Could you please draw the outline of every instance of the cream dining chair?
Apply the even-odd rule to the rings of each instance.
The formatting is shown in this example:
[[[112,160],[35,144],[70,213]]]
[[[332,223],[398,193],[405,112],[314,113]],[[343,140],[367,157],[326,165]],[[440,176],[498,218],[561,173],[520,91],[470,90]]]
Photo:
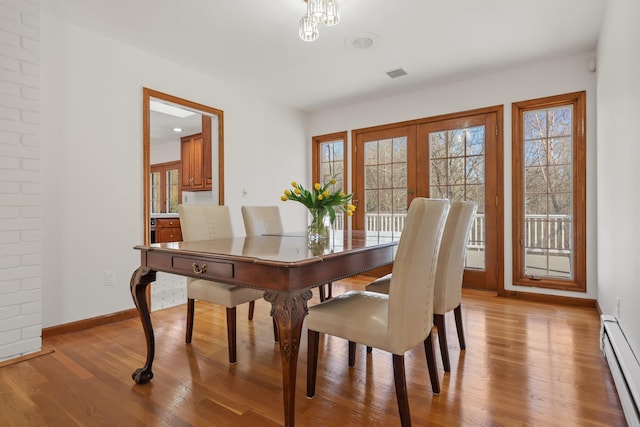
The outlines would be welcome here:
[[[461,351],[466,348],[461,310],[462,285],[467,245],[470,231],[476,211],[476,203],[469,201],[458,201],[452,203],[445,225],[438,260],[433,305],[434,321],[437,331],[443,366],[446,372],[450,372],[450,366],[445,323],[445,314],[453,309],[457,330],[458,338]],[[366,291],[385,293],[389,293],[391,275],[387,275],[366,286]]]
[[[249,302],[249,320],[253,319],[254,301],[263,298],[263,291],[201,279],[187,278],[187,309],[186,343],[191,343],[192,339],[195,305],[195,300],[201,300],[225,306],[226,311],[229,363],[236,363],[236,306],[245,303]],[[230,214],[228,206],[198,205],[178,205],[183,241],[191,241],[233,237]]]
[[[248,236],[253,236],[267,234],[281,234],[284,232],[279,209],[277,206],[242,206],[241,208],[246,234]],[[332,283],[327,283],[327,292],[325,295],[325,285],[321,285],[319,288],[320,300],[323,301],[332,297]]]
[[[351,291],[309,308],[309,312],[306,319],[308,331],[307,397],[313,397],[315,393],[318,354],[319,334],[324,333],[344,338],[350,341],[374,347],[392,353],[396,394],[402,426],[411,425],[404,364],[404,353],[419,344],[424,343],[433,392],[440,392],[431,336],[433,324],[433,295],[438,254],[442,232],[449,207],[449,200],[415,198],[409,207],[405,228],[400,239],[393,268],[389,295],[364,291]]]

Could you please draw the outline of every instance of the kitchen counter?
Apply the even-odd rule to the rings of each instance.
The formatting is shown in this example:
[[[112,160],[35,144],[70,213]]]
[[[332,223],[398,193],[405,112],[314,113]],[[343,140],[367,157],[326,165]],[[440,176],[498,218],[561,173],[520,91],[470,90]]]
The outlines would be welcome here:
[[[151,213],[151,218],[179,218],[179,214],[177,213]]]

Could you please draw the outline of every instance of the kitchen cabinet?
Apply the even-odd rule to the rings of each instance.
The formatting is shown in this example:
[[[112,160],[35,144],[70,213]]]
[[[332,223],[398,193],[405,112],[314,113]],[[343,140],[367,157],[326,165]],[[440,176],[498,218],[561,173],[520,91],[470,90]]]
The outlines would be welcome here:
[[[204,138],[202,133],[181,137],[181,175],[182,191],[203,191],[212,189],[212,163],[211,140],[210,136]]]
[[[180,219],[177,217],[175,218],[156,218],[155,223],[156,230],[155,237],[155,242],[157,243],[182,241],[182,236],[180,223]]]

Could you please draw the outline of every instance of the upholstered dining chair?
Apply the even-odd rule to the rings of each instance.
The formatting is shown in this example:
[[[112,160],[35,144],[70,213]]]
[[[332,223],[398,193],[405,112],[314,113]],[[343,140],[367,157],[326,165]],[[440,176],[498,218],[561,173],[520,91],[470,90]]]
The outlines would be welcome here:
[[[186,343],[191,343],[192,339],[195,305],[195,300],[201,300],[225,306],[226,311],[229,363],[236,363],[236,306],[245,303],[249,302],[249,320],[253,319],[254,301],[263,298],[263,291],[201,279],[187,278],[187,310]],[[233,237],[229,208],[225,206],[201,205],[178,205],[183,241],[207,240],[217,238],[228,238]]]
[[[453,309],[458,337],[461,351],[466,349],[461,310],[462,285],[467,245],[471,228],[476,211],[476,203],[469,201],[452,202],[445,225],[437,265],[433,304],[434,322],[436,327],[444,370],[449,373],[450,367],[445,319],[445,314]],[[383,293],[387,294],[391,285],[391,275],[387,275],[373,282],[366,287],[367,291]]]
[[[246,236],[253,236],[267,234],[279,234],[283,233],[283,227],[279,209],[277,206],[242,206],[241,209],[245,228]],[[319,294],[321,302],[332,297],[332,284],[328,283],[319,287]],[[325,294],[325,285],[327,290]]]
[[[319,334],[324,333],[344,338],[350,341],[374,347],[392,353],[396,394],[402,426],[411,425],[404,364],[404,352],[424,342],[433,392],[440,392],[431,336],[433,324],[433,295],[438,254],[442,232],[449,207],[449,200],[415,198],[409,207],[405,227],[400,239],[392,272],[390,291],[388,295],[364,291],[351,291],[311,307],[306,319],[308,331],[307,397],[313,397],[315,393],[318,354]]]

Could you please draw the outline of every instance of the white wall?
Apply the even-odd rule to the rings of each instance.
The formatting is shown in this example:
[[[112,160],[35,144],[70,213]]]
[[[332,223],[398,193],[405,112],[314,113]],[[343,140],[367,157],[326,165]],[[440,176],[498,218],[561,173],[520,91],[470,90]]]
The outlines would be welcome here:
[[[234,232],[244,233],[240,212],[241,204],[280,204],[279,196],[290,180],[310,176],[307,163],[288,159],[306,158],[309,149],[304,128],[305,118],[301,113],[280,107],[218,80],[66,22],[42,9],[41,13],[42,109],[43,254],[43,327],[52,326],[120,311],[133,307],[128,280],[139,262],[139,255],[132,247],[142,242],[142,88],[147,87],[223,110],[225,133],[225,201],[236,214],[233,219]],[[304,226],[305,217],[298,210],[281,207],[285,223],[294,229]],[[115,286],[104,287],[105,271],[114,272]],[[242,196],[242,188],[246,188],[247,196]]]
[[[598,49],[598,255],[599,305],[604,313],[616,315],[617,300],[620,300],[619,322],[636,356],[640,357],[640,259],[640,222],[638,218],[640,213],[640,134],[636,128],[640,114],[640,56],[640,28],[637,23],[640,12],[640,3],[636,0],[615,0],[608,3]]]
[[[315,135],[367,127],[497,105],[504,105],[504,208],[505,229],[504,236],[505,289],[595,299],[597,295],[596,268],[596,228],[595,224],[596,202],[596,126],[596,75],[588,70],[588,64],[594,59],[594,52],[581,55],[533,64],[507,71],[404,94],[313,114],[310,119],[310,135]],[[512,224],[511,187],[511,103],[525,100],[584,90],[587,94],[587,293],[545,290],[539,288],[517,287],[512,285],[512,257],[511,228]]]
[[[0,361],[41,350],[41,319],[42,291],[41,268],[41,214],[39,112],[40,83],[39,78],[39,2],[17,0],[0,5],[0,109]]]

